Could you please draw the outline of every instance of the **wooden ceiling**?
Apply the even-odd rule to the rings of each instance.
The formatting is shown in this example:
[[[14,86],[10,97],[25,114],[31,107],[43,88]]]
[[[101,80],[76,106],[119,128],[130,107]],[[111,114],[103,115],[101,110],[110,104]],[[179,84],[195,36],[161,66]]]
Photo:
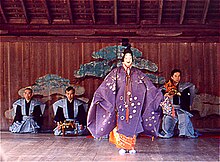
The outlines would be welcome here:
[[[0,0],[0,23],[1,21],[0,31],[1,39],[11,36],[20,36],[24,37],[37,36],[45,36],[49,37],[58,36],[65,38],[77,39],[81,38],[85,39],[92,38],[118,39],[124,37],[141,41],[177,41],[210,42],[219,42],[220,30],[219,32],[220,20],[220,4],[219,0]]]

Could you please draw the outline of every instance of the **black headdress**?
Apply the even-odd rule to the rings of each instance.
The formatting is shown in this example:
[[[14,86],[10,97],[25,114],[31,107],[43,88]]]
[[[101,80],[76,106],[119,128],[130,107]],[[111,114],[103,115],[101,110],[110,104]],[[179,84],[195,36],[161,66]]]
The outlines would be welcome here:
[[[124,50],[122,58],[122,61],[124,61],[124,58],[126,53],[130,53],[132,57],[132,62],[133,60],[133,53],[131,49],[131,45],[129,43],[127,47],[125,50]]]

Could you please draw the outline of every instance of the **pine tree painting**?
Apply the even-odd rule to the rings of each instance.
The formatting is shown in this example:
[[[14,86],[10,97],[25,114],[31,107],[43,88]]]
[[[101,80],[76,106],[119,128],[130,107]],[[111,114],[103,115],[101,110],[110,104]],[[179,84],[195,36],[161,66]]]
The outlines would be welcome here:
[[[87,76],[97,77],[100,78],[104,78],[113,68],[118,67],[122,65],[121,58],[122,58],[122,54],[126,46],[120,46],[122,45],[116,46],[108,46],[99,50],[100,51],[94,52],[92,53],[92,57],[97,60],[84,64],[80,65],[80,69],[74,72],[74,76],[77,78],[83,78]],[[158,84],[163,84],[165,81],[164,77],[160,77],[155,74],[158,70],[158,68],[156,64],[148,60],[143,59],[142,56],[142,52],[140,51],[136,48],[131,47],[132,53],[133,51],[134,59],[133,66],[141,70],[143,70],[153,83]]]

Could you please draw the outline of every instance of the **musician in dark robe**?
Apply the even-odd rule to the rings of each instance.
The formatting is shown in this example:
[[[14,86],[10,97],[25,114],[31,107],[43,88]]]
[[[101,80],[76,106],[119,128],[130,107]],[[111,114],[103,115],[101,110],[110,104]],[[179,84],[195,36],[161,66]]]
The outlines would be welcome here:
[[[62,126],[64,126],[69,123],[70,124],[74,127],[76,128],[71,131],[69,131],[70,134],[74,134],[79,135],[83,134],[83,133],[86,129],[86,112],[82,101],[75,99],[75,90],[74,88],[70,86],[65,91],[66,98],[65,99],[61,99],[57,101],[53,104],[54,116],[54,121],[56,122],[57,126],[54,130],[54,135],[61,135],[62,133]]]
[[[24,89],[24,93],[23,94],[24,98],[20,99],[13,103],[13,107],[15,114],[14,118],[13,123],[9,128],[9,132],[10,131],[14,133],[37,133],[39,130],[42,124],[42,116],[45,108],[45,104],[43,104],[40,102],[33,99],[33,90],[29,87]]]
[[[193,125],[190,119],[193,115],[189,112],[193,102],[193,99],[195,95],[195,87],[192,83],[186,82],[188,83],[184,83],[180,82],[181,76],[181,71],[178,69],[174,69],[171,73],[171,78],[165,84],[162,88],[162,91],[164,95],[164,100],[161,105],[164,113],[162,121],[162,131],[159,137],[164,138],[169,138],[173,137],[175,129],[176,124],[178,123],[178,128],[180,138],[181,137],[196,138],[197,134],[194,130]]]

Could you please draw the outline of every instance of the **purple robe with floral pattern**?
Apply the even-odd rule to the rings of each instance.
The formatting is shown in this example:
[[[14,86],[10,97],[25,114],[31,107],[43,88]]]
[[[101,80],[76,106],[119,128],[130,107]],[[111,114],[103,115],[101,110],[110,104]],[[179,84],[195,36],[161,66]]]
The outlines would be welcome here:
[[[131,80],[131,94],[129,108],[129,119],[130,120],[126,121],[126,114],[124,97],[125,93],[126,83],[126,73],[123,67],[119,67],[112,70],[106,77],[103,82],[96,91],[89,109],[87,123],[88,128],[94,137],[97,138],[104,136],[110,133],[117,125],[118,127],[118,133],[122,134],[128,137],[132,137],[137,134],[143,132],[148,135],[153,136],[158,136],[160,112],[159,104],[163,98],[163,96],[160,90],[156,88],[143,72],[133,67],[132,66],[130,74]]]

